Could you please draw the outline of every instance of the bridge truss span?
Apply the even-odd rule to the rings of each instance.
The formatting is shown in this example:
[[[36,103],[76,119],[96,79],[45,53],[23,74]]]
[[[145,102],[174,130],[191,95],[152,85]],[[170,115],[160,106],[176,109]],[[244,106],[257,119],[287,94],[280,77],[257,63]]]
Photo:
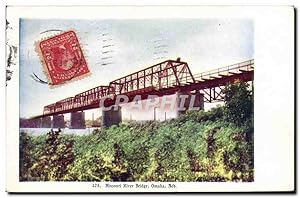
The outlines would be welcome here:
[[[205,72],[196,74],[193,75],[187,63],[178,60],[167,60],[144,69],[112,81],[106,86],[98,86],[78,94],[73,97],[69,97],[44,107],[43,115],[36,116],[36,118],[66,113],[86,110],[95,108],[99,108],[99,102],[103,97],[110,98],[110,101],[104,106],[113,105],[115,100],[118,95],[126,95],[130,98],[129,102],[137,95],[141,95],[142,99],[146,99],[148,95],[154,94],[160,96],[175,94],[178,91],[182,91],[191,92],[198,91],[203,94],[204,102],[212,102],[221,101],[224,99],[223,90],[226,85],[227,84],[236,80],[248,82],[249,81],[253,81],[254,75],[254,59]]]
[[[111,94],[125,94],[139,90],[150,88],[157,90],[176,86],[180,86],[186,84],[195,82],[192,74],[186,62],[180,62],[180,60],[175,61],[171,60],[168,60],[161,63],[152,66],[147,68],[110,82],[109,87],[111,87]]]

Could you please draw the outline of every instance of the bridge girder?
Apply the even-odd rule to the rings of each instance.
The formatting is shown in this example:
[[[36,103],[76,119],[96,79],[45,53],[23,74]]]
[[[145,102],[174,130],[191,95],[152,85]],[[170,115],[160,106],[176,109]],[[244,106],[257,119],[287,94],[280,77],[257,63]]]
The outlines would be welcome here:
[[[196,90],[201,91],[204,95],[204,101],[209,102],[222,101],[223,99],[222,91],[225,85],[237,79],[248,82],[249,81],[253,81],[254,71],[254,60],[250,60],[224,67],[194,75],[192,73],[189,68],[187,63],[176,60],[168,60],[118,79],[110,82],[108,86],[99,86],[88,90],[74,96],[75,97],[70,97],[44,107],[43,115],[37,116],[34,118],[85,110],[99,107],[99,102],[101,98],[111,96],[112,98],[106,102],[105,106],[109,105],[113,105],[116,96],[122,94],[129,96],[129,101],[134,98],[135,95],[140,94],[142,99],[146,99],[148,95],[156,95],[160,96],[173,94],[179,91],[192,91]]]

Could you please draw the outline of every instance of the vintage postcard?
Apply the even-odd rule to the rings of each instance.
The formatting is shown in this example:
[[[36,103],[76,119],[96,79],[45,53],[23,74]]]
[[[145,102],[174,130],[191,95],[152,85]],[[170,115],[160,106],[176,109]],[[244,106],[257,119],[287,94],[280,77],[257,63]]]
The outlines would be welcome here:
[[[8,6],[6,19],[7,79],[7,183],[6,188],[8,192],[203,192],[229,192],[294,191],[294,64],[294,7],[226,7],[176,6],[36,7]]]

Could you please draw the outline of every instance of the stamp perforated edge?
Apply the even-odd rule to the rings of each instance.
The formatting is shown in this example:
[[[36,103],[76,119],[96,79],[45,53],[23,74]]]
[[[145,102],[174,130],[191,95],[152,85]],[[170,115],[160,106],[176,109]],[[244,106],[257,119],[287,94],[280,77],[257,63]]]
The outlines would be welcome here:
[[[86,58],[86,55],[84,49],[81,45],[79,39],[77,31],[73,29],[69,29],[46,37],[44,37],[34,42],[34,44],[35,50],[38,55],[39,58],[42,65],[43,72],[45,75],[47,79],[47,81],[51,83],[52,84],[48,84],[51,89],[66,85],[67,84],[72,82],[77,81],[90,76],[91,74],[91,72],[89,68],[88,69],[89,71],[89,72],[73,78],[69,80],[63,82],[59,84],[53,85],[52,79],[51,79],[48,68],[45,62],[41,51],[39,46],[42,41],[49,39],[53,37],[64,33],[65,32],[73,31],[76,35],[78,42],[80,48],[84,58],[87,65],[87,67],[89,66],[88,61]]]

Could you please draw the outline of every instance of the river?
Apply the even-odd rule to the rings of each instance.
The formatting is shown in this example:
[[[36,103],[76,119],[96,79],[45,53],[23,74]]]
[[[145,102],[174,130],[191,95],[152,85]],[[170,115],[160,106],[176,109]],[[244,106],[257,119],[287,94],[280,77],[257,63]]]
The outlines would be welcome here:
[[[72,129],[66,128],[62,129],[61,128],[62,132],[61,134],[65,134],[82,135],[88,135],[92,133],[94,129],[98,129],[93,127],[92,128],[80,129]],[[47,133],[52,129],[50,128],[20,128],[20,132],[22,132],[22,131],[35,136],[42,135],[46,134]],[[56,130],[58,129],[53,129]]]

